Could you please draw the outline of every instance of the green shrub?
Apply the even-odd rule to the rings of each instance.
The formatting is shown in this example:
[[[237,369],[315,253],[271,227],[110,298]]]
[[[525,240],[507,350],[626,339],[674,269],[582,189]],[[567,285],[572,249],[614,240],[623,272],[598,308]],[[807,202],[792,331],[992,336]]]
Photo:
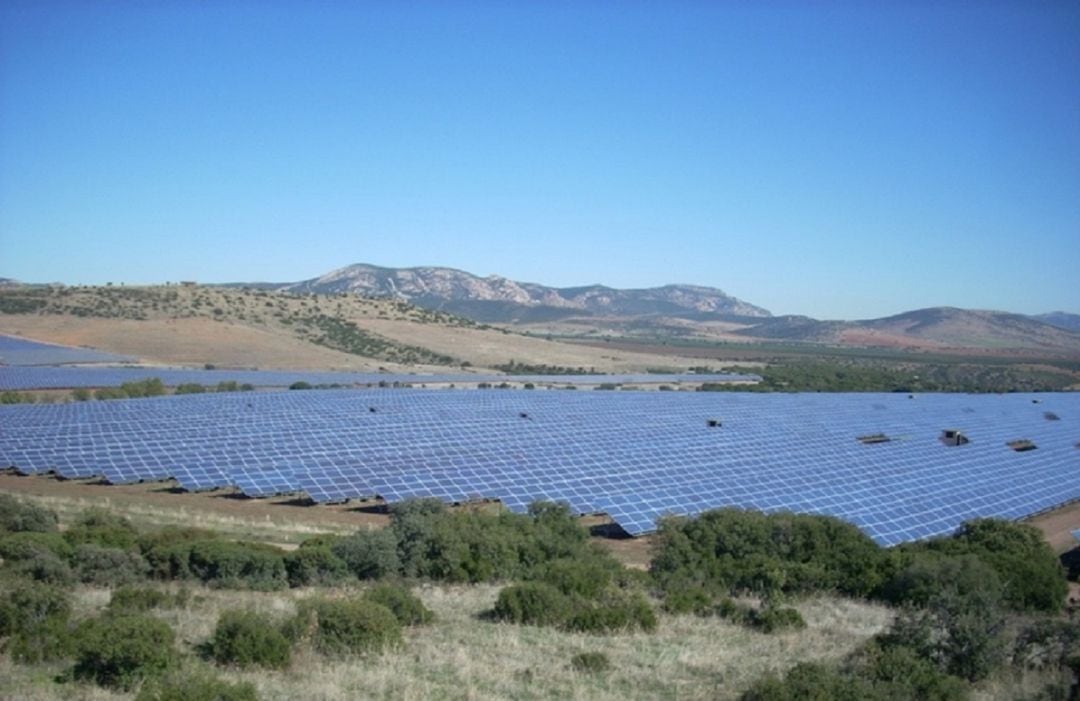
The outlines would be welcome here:
[[[175,601],[173,596],[161,590],[148,587],[122,586],[112,591],[108,609],[112,612],[143,612],[170,604]]]
[[[8,534],[0,539],[0,556],[5,562],[10,563],[32,558],[45,553],[50,553],[65,561],[71,558],[74,552],[72,546],[58,533],[30,531],[24,531]]]
[[[193,576],[190,569],[190,551],[196,542],[218,540],[218,534],[204,529],[168,526],[161,530],[140,534],[138,541],[139,549],[150,566],[151,575],[161,579],[185,579]]]
[[[64,534],[65,539],[73,545],[84,544],[92,544],[104,547],[127,549],[135,549],[137,545],[138,532],[128,519],[114,514],[104,509],[95,507],[86,510],[74,524]]]
[[[68,623],[71,612],[71,606],[67,594],[62,589],[48,585],[23,581],[14,583],[8,592],[0,598],[0,637],[9,637],[6,649],[13,658],[20,661],[34,663],[62,658],[69,652],[70,642]]]
[[[402,644],[401,627],[393,613],[383,606],[360,599],[344,599],[338,600],[316,599],[301,602],[296,620],[291,626],[293,636],[302,636],[310,634],[314,648],[323,654],[336,655],[376,653]]]
[[[206,387],[198,383],[183,383],[176,386],[175,390],[175,394],[179,395],[190,394],[200,394],[206,392]]]
[[[29,502],[25,502],[7,494],[0,494],[0,532],[6,531],[11,532],[55,532],[57,528],[57,516],[51,511]]]
[[[327,547],[322,547],[301,547],[284,555],[284,561],[288,582],[290,587],[315,586],[327,586],[337,584],[351,576],[347,564]]]
[[[576,671],[588,673],[598,673],[608,671],[611,667],[610,661],[606,654],[602,652],[583,652],[575,655],[571,658],[571,667]]]
[[[218,540],[195,541],[190,547],[188,565],[193,575],[211,586],[226,588],[245,588],[264,591],[286,588],[288,583],[282,551],[269,545]]]
[[[51,550],[40,549],[29,553],[24,553],[25,557],[10,562],[6,567],[13,574],[47,584],[62,586],[69,586],[75,582],[75,575],[67,562],[56,555]]]
[[[129,690],[145,677],[158,674],[166,670],[175,656],[173,630],[165,623],[155,618],[134,614],[119,614],[90,619],[79,625],[75,632],[76,663],[73,671],[76,678],[90,680],[102,686]]]
[[[345,563],[350,572],[360,579],[375,579],[398,574],[401,570],[396,532],[390,529],[359,531],[353,535],[337,540],[330,548],[331,552]]]
[[[568,596],[578,596],[588,599],[596,599],[612,584],[613,576],[620,565],[605,554],[597,553],[597,555],[588,559],[578,559],[562,558],[546,562],[537,569],[534,578],[552,585]]]
[[[774,675],[769,675],[757,681],[741,697],[742,701],[874,701],[894,698],[877,692],[870,681],[855,676],[843,674],[833,667],[817,663],[800,663],[786,673],[782,679]]]
[[[144,580],[149,572],[149,565],[138,552],[89,544],[83,544],[76,547],[72,560],[77,578],[84,583],[100,586],[119,586]]]
[[[163,381],[159,378],[148,378],[143,380],[121,383],[120,390],[126,397],[135,398],[142,398],[147,397],[162,396],[166,394],[166,389]]]
[[[495,618],[512,623],[534,625],[560,625],[566,621],[571,611],[571,602],[569,598],[552,585],[542,582],[526,582],[505,587],[499,593],[493,612]]]
[[[258,701],[258,695],[255,686],[249,682],[230,683],[204,671],[194,672],[183,670],[148,680],[140,689],[134,701]]]
[[[952,587],[945,587],[933,594],[922,607],[909,606],[902,611],[886,635],[880,636],[881,645],[886,649],[899,646],[911,648],[920,657],[934,663],[943,672],[972,681],[978,681],[988,676],[1003,662],[1006,650],[1005,630],[1006,620],[1001,608],[1000,587],[986,586],[968,590]]]
[[[579,604],[573,611],[564,624],[568,630],[591,633],[602,633],[638,630],[651,633],[658,626],[655,612],[646,598],[639,593],[631,594],[621,593],[617,596],[610,596],[604,602]]]
[[[282,669],[288,666],[291,657],[290,644],[279,628],[252,611],[227,611],[220,616],[209,648],[214,659],[221,664],[230,664],[242,667],[257,666],[276,669]]]
[[[1061,563],[1038,529],[1030,525],[994,519],[980,519],[965,523],[955,538],[961,547],[975,554],[997,572],[1004,586],[1003,603],[1014,610],[1058,612],[1063,607],[1067,592],[1067,584]]]
[[[672,583],[697,582],[719,593],[752,592],[767,595],[777,592],[837,591],[849,595],[864,596],[880,587],[884,557],[880,548],[856,527],[833,517],[784,513],[771,514],[728,508],[705,512],[695,519],[675,518],[661,520],[656,550],[650,570],[663,589]]]
[[[79,402],[84,402],[92,399],[92,394],[90,390],[86,388],[77,388],[72,391],[72,400]]]
[[[297,381],[289,385],[288,389],[293,390],[308,390],[313,389],[313,386],[309,383],[305,381]]]
[[[401,625],[406,626],[425,624],[431,622],[434,618],[433,612],[426,607],[419,598],[405,587],[388,583],[377,585],[365,593],[364,597],[367,601],[384,606],[393,613]]]
[[[713,612],[713,597],[705,587],[683,582],[669,584],[664,593],[663,607],[666,612],[677,614],[693,613],[703,616]]]
[[[796,630],[806,628],[806,623],[799,611],[795,608],[767,606],[761,609],[754,611],[750,619],[752,625],[759,630],[768,634],[785,630]]]
[[[547,561],[560,558],[596,556],[587,548],[587,535],[565,506],[545,503],[531,504],[528,516],[506,512],[459,511],[449,512],[439,500],[421,499],[402,502],[391,507],[391,530],[396,538],[402,573],[406,576],[458,582],[498,581],[526,576]]]
[[[851,666],[851,673],[871,681],[884,696],[891,699],[916,699],[920,701],[958,701],[968,697],[968,688],[962,679],[942,673],[931,661],[921,657],[911,648],[896,646],[884,648],[872,643],[864,648],[856,657]]]

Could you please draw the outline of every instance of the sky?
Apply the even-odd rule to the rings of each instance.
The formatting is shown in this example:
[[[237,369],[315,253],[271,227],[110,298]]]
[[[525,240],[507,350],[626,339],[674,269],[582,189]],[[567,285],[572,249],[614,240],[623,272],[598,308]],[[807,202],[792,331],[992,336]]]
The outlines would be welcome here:
[[[636,288],[682,283],[714,286],[775,313],[858,320],[940,305],[1031,313],[1080,310],[1080,4],[1072,0],[832,2],[629,0],[438,2],[7,0],[0,4],[0,278],[74,284],[304,280],[356,262],[396,267],[436,265],[556,286],[599,284]]]

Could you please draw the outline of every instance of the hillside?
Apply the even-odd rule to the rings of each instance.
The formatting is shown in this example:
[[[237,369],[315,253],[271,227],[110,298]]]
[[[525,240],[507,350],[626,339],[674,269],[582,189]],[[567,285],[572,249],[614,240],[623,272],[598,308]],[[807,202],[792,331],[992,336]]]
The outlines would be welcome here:
[[[0,289],[0,332],[51,342],[88,347],[137,357],[146,363],[243,368],[429,372],[470,366],[479,369],[511,363],[616,371],[641,371],[650,367],[687,368],[694,362],[666,356],[608,351],[528,337],[445,313],[422,309],[399,300],[365,298],[358,295],[295,294],[262,289],[169,285],[149,287],[62,287],[28,286]]]
[[[656,288],[622,290],[599,285],[568,288],[555,288],[533,283],[519,282],[498,276],[479,277],[463,271],[441,267],[385,268],[357,263],[319,277],[296,283],[279,285],[282,290],[298,293],[336,294],[345,292],[404,300],[421,307],[449,312],[483,322],[496,323],[547,321],[582,316],[681,316],[719,318],[729,316],[768,317],[770,312],[710,287],[683,285],[668,285]]]
[[[1030,317],[1041,322],[1067,330],[1075,332],[1080,332],[1080,314],[1075,314],[1057,311]]]
[[[1026,316],[1002,312],[938,307],[911,311],[884,318],[849,322],[839,321],[821,321],[797,316],[775,317],[745,327],[735,333],[745,337],[854,346],[872,346],[930,350],[967,349],[991,351],[1025,351],[1058,354],[1074,354],[1080,352],[1080,333],[1072,332]]]

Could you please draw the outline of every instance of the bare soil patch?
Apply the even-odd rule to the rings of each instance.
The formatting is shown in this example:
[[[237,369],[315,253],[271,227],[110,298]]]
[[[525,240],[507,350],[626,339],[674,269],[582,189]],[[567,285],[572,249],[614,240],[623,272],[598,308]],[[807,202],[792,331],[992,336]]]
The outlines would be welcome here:
[[[1059,555],[1080,545],[1072,534],[1073,530],[1080,529],[1080,500],[1032,518],[1027,522],[1040,530],[1051,546]]]

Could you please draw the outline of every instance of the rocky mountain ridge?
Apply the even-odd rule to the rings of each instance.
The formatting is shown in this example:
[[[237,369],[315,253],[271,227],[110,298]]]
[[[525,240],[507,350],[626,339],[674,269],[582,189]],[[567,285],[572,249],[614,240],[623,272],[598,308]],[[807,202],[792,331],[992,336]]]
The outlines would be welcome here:
[[[497,275],[481,277],[457,269],[438,267],[386,268],[364,264],[354,264],[312,279],[279,286],[288,292],[329,294],[348,292],[380,297],[398,298],[423,307],[455,313],[480,321],[509,323],[586,316],[635,316],[658,315],[678,317],[715,318],[739,317],[764,318],[772,315],[766,310],[743,301],[715,288],[691,285],[672,285],[643,289],[618,289],[600,285],[564,288],[557,288],[535,283],[519,282]]]

